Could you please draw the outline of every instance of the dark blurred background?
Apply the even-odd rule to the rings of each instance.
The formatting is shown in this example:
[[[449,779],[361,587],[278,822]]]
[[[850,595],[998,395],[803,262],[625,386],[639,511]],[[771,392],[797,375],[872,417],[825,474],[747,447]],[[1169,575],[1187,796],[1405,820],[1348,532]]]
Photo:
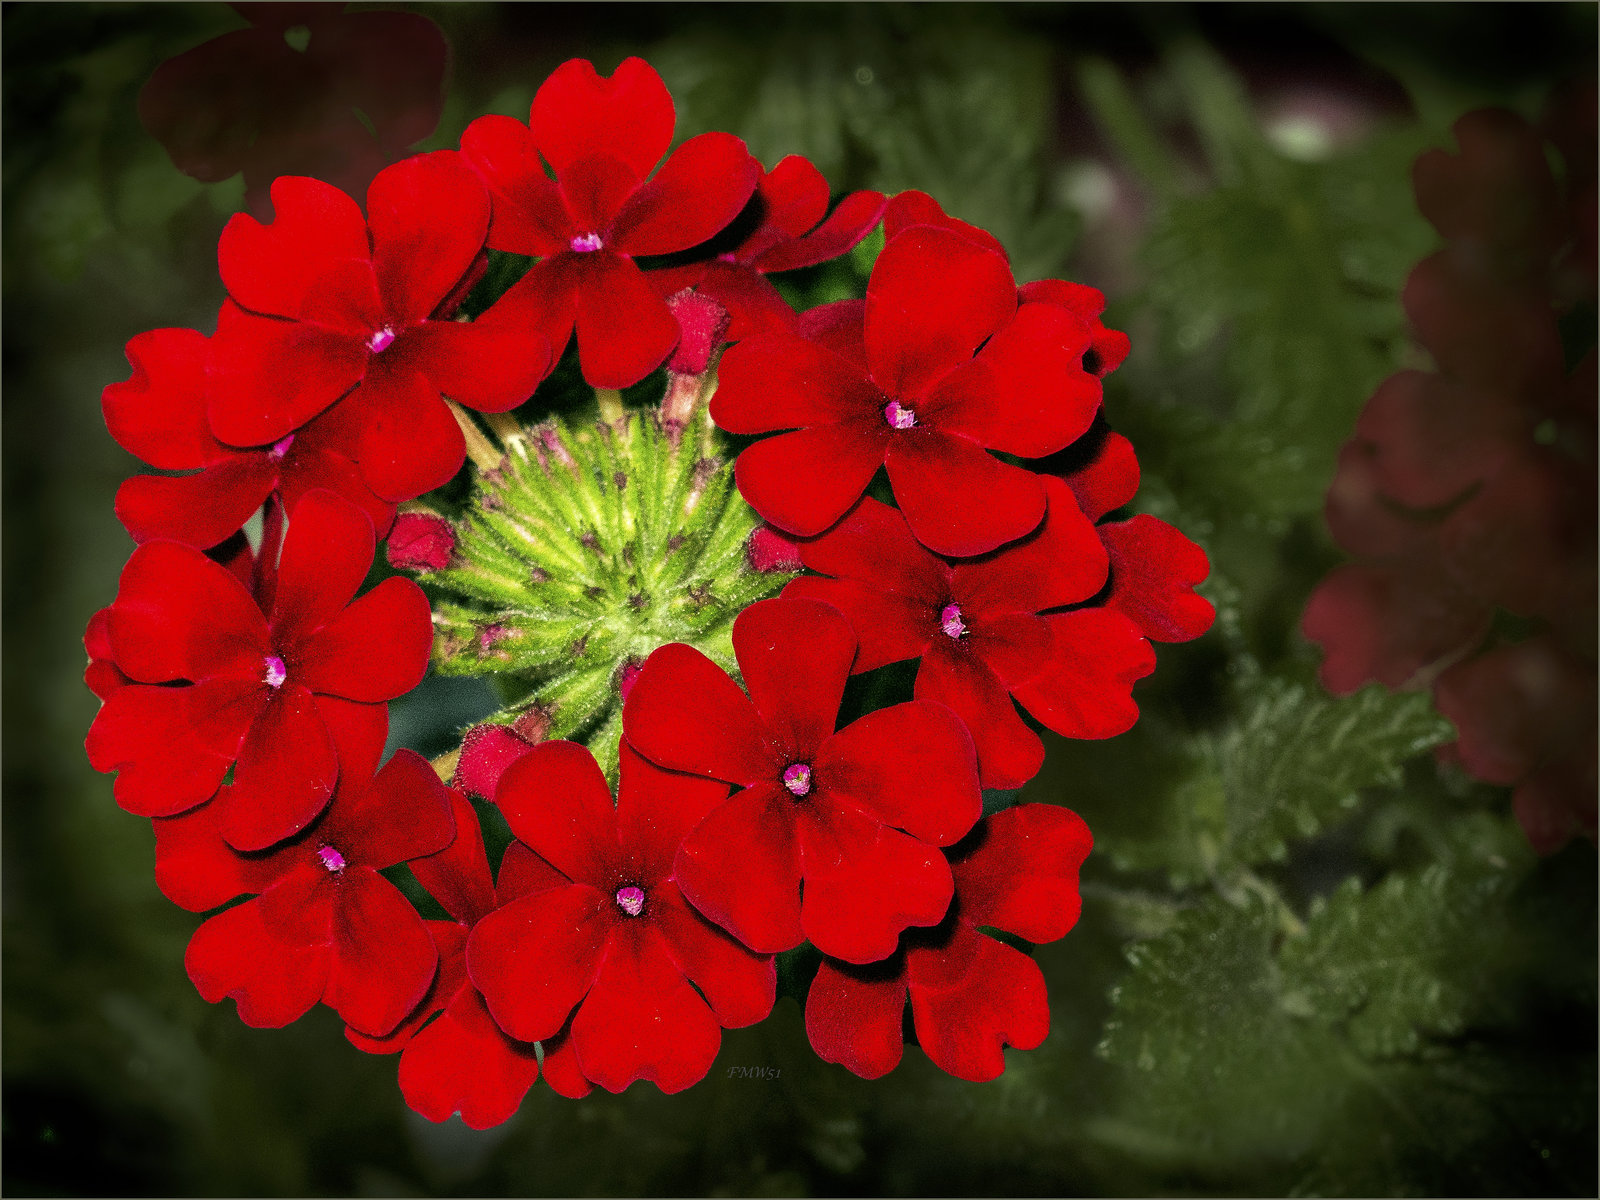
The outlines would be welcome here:
[[[1087,879],[1084,923],[1065,941],[1037,951],[1052,991],[1052,1038],[987,1086],[945,1078],[912,1048],[894,1076],[870,1085],[811,1056],[793,998],[756,1028],[731,1033],[707,1082],[673,1099],[646,1085],[569,1104],[538,1084],[511,1123],[483,1134],[408,1113],[395,1084],[395,1060],[355,1052],[325,1009],[282,1031],[253,1031],[198,997],[182,971],[183,949],[198,920],[157,893],[149,823],[121,813],[82,750],[97,703],[82,683],[84,624],[112,598],[131,544],[111,511],[116,485],[141,467],[105,433],[99,391],[128,373],[122,345],[150,327],[211,327],[222,296],[214,255],[222,224],[247,203],[241,176],[206,184],[183,175],[138,118],[138,93],[162,62],[246,24],[225,5],[10,4],[2,7],[4,79],[4,1189],[16,1194],[1180,1194],[1260,1191],[1593,1193],[1593,1008],[1560,1008],[1540,1041],[1523,1009],[1512,1031],[1527,1054],[1489,1099],[1536,1092],[1542,1106],[1474,1131],[1418,1127],[1369,1172],[1307,1168],[1322,1141],[1355,1136],[1313,1118],[1280,1135],[1197,1140],[1146,1124],[1122,1068],[1096,1054],[1128,940],[1161,930],[1159,894],[1141,917],[1136,886]],[[767,166],[791,151],[811,156],[836,190],[921,188],[1006,241],[1021,280],[1064,274],[1107,291],[1110,322],[1135,337],[1129,368],[1108,385],[1108,413],[1149,436],[1146,494],[1156,512],[1201,514],[1186,530],[1209,547],[1231,585],[1236,638],[1165,649],[1145,710],[1200,730],[1230,663],[1299,661],[1293,630],[1310,587],[1337,558],[1317,519],[1334,452],[1373,386],[1406,352],[1395,294],[1408,266],[1433,245],[1410,197],[1408,162],[1472,106],[1500,102],[1534,114],[1552,85],[1595,64],[1593,5],[800,5],[415,5],[441,28],[452,53],[438,128],[416,148],[454,147],[466,122],[485,111],[525,116],[535,87],[564,59],[587,56],[604,72],[632,53],[661,69],[678,103],[680,137],[714,127],[741,134]],[[1230,179],[1211,104],[1250,112],[1262,146],[1327,202],[1304,217],[1348,275],[1362,276],[1375,321],[1347,345],[1306,310],[1292,332],[1309,340],[1310,380],[1271,421],[1284,482],[1246,525],[1230,525],[1226,491],[1180,454],[1187,436],[1172,408],[1237,393],[1228,340],[1250,330],[1233,296],[1295,294],[1272,233],[1293,207],[1259,191],[1255,216],[1221,209],[1215,236],[1155,219],[1174,210],[1151,180],[1192,196],[1223,195]],[[1567,971],[1593,1006],[1593,848],[1582,843],[1540,869],[1538,920],[1561,927],[1515,980]],[[1051,765],[1029,796],[1080,806],[1097,832],[1161,782],[1159,767],[1053,743]],[[433,753],[490,704],[472,685],[429,685],[394,708],[395,739]],[[1346,836],[1316,843],[1289,864],[1308,896],[1365,863]],[[1377,1084],[1360,1102],[1403,1130],[1411,1117]],[[1221,1077],[1203,1102],[1248,1117]],[[1461,803],[1503,814],[1505,793],[1478,790]],[[778,1067],[779,1078],[729,1078],[726,1066]],[[1116,129],[1121,102],[1135,103],[1145,122]],[[1113,766],[1132,787],[1085,783]],[[1217,477],[1258,472],[1224,455]]]

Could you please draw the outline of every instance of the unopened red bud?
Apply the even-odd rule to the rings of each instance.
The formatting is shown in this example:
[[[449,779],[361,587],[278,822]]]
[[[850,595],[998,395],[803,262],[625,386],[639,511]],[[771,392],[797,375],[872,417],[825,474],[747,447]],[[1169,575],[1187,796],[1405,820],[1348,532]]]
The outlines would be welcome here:
[[[631,657],[622,664],[617,677],[617,687],[619,698],[625,701],[643,669],[643,661],[635,657]]]
[[[759,572],[799,572],[803,567],[797,543],[769,526],[762,526],[754,530],[747,541],[746,550],[746,559],[749,566]]]
[[[681,339],[666,368],[673,374],[700,375],[705,372],[713,351],[720,342],[730,320],[728,312],[714,299],[685,288],[670,297],[665,301],[681,328]]]
[[[482,724],[469,729],[463,738],[460,756],[451,782],[453,786],[492,801],[501,775],[515,762],[531,750],[535,743],[525,738],[509,726],[498,724]]]
[[[386,557],[391,566],[404,570],[427,571],[443,569],[449,565],[456,542],[454,527],[441,517],[426,513],[401,513],[397,517],[386,543]]]

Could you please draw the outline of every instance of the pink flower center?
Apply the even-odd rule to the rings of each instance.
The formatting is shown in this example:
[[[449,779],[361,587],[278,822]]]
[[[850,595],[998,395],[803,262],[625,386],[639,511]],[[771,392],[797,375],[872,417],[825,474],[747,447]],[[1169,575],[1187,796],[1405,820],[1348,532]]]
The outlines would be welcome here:
[[[812,771],[808,763],[795,763],[787,767],[782,776],[783,785],[796,797],[803,797],[809,794],[812,788]]]
[[[347,863],[341,853],[331,846],[324,845],[317,851],[317,855],[323,867],[331,873],[336,873],[345,869]]]
[[[270,456],[276,459],[282,459],[287,453],[295,438],[295,434],[290,434],[274,444],[269,452]]]
[[[940,615],[940,626],[944,633],[953,639],[959,639],[967,633],[967,628],[961,618],[961,610],[959,605],[952,603],[942,609]]]
[[[276,689],[284,683],[287,675],[286,666],[283,659],[275,655],[267,655],[264,660],[265,673],[263,679],[268,686]]]
[[[597,234],[591,232],[574,236],[569,243],[570,249],[577,253],[588,253],[600,250],[603,245],[601,237]]]
[[[645,892],[637,886],[630,885],[620,888],[615,895],[615,900],[619,908],[623,910],[628,916],[638,916],[642,912],[645,902]]]
[[[883,411],[887,423],[897,429],[906,429],[916,426],[915,412],[910,408],[902,405],[897,401],[891,400],[885,407]]]
[[[397,335],[391,327],[386,326],[372,333],[366,343],[366,347],[370,352],[375,354],[383,352],[393,343]]]
[[[729,251],[718,255],[716,261],[729,264],[736,264],[738,260],[736,252]]]

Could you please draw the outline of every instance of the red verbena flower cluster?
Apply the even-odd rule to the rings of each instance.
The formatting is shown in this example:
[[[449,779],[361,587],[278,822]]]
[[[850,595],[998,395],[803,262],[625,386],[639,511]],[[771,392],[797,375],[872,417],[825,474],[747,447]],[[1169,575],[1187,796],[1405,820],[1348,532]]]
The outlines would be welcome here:
[[[1036,1047],[1050,1029],[1044,977],[1029,955],[983,930],[1041,944],[1073,926],[1089,830],[1066,808],[1005,802],[1040,770],[1045,750],[1034,724],[1068,737],[1109,738],[1138,719],[1131,687],[1155,666],[1150,640],[1185,641],[1210,626],[1203,551],[1153,517],[1106,520],[1138,487],[1133,449],[1099,419],[1102,384],[1130,347],[1101,321],[1102,295],[1064,280],[1018,285],[1000,243],[920,193],[852,193],[831,207],[827,182],[798,156],[764,171],[736,136],[708,132],[672,148],[675,110],[656,71],[632,58],[607,77],[573,60],[540,87],[527,122],[487,115],[468,127],[459,150],[412,156],[375,175],[364,208],[327,183],[287,176],[272,184],[273,220],[235,216],[218,246],[224,300],[214,332],[155,330],[129,342],[132,378],[105,388],[104,415],[115,439],[161,472],[125,483],[116,510],[137,544],[113,603],[90,621],[88,683],[104,702],[86,743],[95,768],[117,772],[117,803],[154,821],[157,884],[172,901],[207,916],[185,962],[205,999],[233,998],[246,1024],[278,1027],[325,1003],[364,1052],[398,1054],[401,1093],[424,1116],[486,1127],[508,1119],[540,1075],[565,1097],[647,1081],[675,1093],[707,1075],[726,1030],[762,1021],[777,1000],[777,956],[814,946],[805,1025],[819,1055],[872,1078],[900,1061],[906,1011],[923,1052],[950,1074],[981,1081],[1004,1070],[1003,1046]],[[602,613],[606,588],[508,566],[486,581],[461,568],[460,524],[410,503],[453,479],[471,452],[481,491],[476,512],[537,543],[542,502],[510,485],[492,433],[558,486],[572,453],[554,430],[501,415],[527,403],[575,337],[577,372],[600,393],[599,437],[700,456],[682,470],[690,513],[722,467],[706,447],[751,435],[731,472],[742,500],[765,520],[718,578],[675,600],[687,624],[729,580],[746,588],[722,657],[665,637],[622,654],[600,686],[614,688],[621,718],[578,740],[547,740],[558,714],[536,706],[467,732],[460,751],[431,765],[403,748],[383,763],[388,704],[421,682],[443,609],[416,581],[388,577],[362,593],[380,538],[390,565],[499,596],[553,585]],[[886,238],[862,297],[797,312],[768,277],[845,254],[881,222]],[[864,711],[846,697],[850,676],[916,660],[903,700]],[[606,405],[663,366],[667,382],[653,433]],[[1063,480],[1027,465],[1076,443],[1086,465]],[[496,296],[478,287],[508,254],[537,260]],[[625,557],[617,612],[646,605],[639,563]],[[469,796],[494,804],[513,838],[501,852]],[[515,623],[488,623],[471,635],[489,663]],[[415,903],[392,881],[403,864],[436,906]],[[600,520],[576,545],[600,553]],[[547,609],[517,620],[572,620]]]
[[[1596,101],[1592,85],[1559,95],[1539,129],[1503,109],[1470,113],[1455,124],[1459,155],[1435,149],[1418,158],[1413,175],[1418,204],[1447,245],[1415,268],[1402,295],[1407,314],[1436,369],[1402,371],[1380,385],[1359,420],[1327,499],[1327,519],[1337,542],[1361,560],[1338,568],[1314,592],[1302,621],[1305,634],[1324,648],[1323,682],[1343,694],[1372,679],[1392,688],[1426,686],[1459,733],[1452,753],[1477,779],[1515,787],[1514,810],[1536,849],[1552,852],[1576,833],[1596,833],[1596,366],[1592,327],[1582,358],[1564,344],[1561,318],[1583,303],[1592,317],[1596,291]],[[1562,180],[1552,172],[1547,142],[1565,166]]]

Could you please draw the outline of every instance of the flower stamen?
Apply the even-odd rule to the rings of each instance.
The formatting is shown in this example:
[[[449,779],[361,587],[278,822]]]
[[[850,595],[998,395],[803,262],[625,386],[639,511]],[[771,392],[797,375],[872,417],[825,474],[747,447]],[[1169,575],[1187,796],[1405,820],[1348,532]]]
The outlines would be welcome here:
[[[337,873],[345,869],[347,862],[340,852],[331,846],[325,845],[318,849],[317,855],[323,867],[331,873]]]
[[[590,232],[574,236],[569,243],[570,249],[576,253],[588,253],[600,250],[603,246],[603,241],[598,234]]]
[[[646,895],[642,889],[636,886],[629,885],[621,888],[615,893],[615,901],[619,908],[630,917],[639,916],[643,909],[645,903]]]
[[[370,352],[375,354],[383,352],[393,343],[397,335],[391,327],[386,326],[372,333],[366,343],[366,347]]]
[[[812,771],[808,763],[795,763],[787,767],[782,776],[783,785],[797,798],[804,797],[809,794],[812,789]]]
[[[943,632],[952,639],[961,639],[968,631],[963,621],[960,606],[952,602],[940,611],[940,626]]]
[[[274,655],[269,655],[264,658],[265,673],[262,680],[270,687],[275,689],[281,687],[287,676],[286,665],[281,657]]]
[[[892,400],[884,407],[883,414],[888,424],[897,429],[907,429],[915,426],[917,422],[914,410],[900,404],[897,400]]]

